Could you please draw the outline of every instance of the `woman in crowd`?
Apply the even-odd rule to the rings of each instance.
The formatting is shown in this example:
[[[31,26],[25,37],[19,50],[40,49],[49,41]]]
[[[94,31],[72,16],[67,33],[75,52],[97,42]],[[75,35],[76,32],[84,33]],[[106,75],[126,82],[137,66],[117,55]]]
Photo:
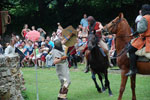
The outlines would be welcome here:
[[[37,31],[40,32],[40,36],[45,38],[46,33],[42,28],[38,28]]]
[[[5,55],[10,54],[15,54],[15,46],[14,46],[16,42],[14,39],[11,39],[9,44],[5,50]]]
[[[28,27],[28,24],[25,24],[21,32],[22,37],[25,38],[27,34],[30,30]]]

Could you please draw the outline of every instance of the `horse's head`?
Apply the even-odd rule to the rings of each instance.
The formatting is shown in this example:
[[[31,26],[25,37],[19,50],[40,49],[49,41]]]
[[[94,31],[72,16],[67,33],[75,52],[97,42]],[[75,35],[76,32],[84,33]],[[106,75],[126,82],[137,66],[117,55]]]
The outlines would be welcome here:
[[[124,17],[123,13],[120,13],[118,17],[117,17],[113,20],[107,24],[106,24],[102,30],[102,31],[104,35],[107,34],[116,34],[117,32],[119,23],[123,20],[121,19],[124,19]]]
[[[90,33],[88,37],[88,48],[90,51],[95,47],[97,46],[98,40],[96,36],[95,35],[95,31],[91,33]]]

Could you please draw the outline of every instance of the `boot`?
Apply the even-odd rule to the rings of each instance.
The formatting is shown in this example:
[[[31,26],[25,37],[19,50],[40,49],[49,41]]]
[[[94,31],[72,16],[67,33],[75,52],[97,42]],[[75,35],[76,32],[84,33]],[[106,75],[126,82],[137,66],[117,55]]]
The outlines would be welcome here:
[[[106,57],[106,55],[103,49],[100,47],[99,49],[103,56]]]
[[[137,55],[136,57],[135,52],[129,52],[129,57],[130,55],[129,60],[130,64],[130,68],[129,72],[124,75],[128,76],[131,76],[137,73],[136,63]]]
[[[67,100],[67,98],[59,98],[58,96],[57,100]]]
[[[66,95],[67,97],[68,89],[64,87],[60,89],[58,98],[56,99],[59,100],[67,100]]]

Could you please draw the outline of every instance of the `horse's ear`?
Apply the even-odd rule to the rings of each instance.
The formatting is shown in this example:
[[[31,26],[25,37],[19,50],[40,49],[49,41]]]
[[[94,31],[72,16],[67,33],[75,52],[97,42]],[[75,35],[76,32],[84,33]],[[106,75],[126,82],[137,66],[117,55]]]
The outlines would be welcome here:
[[[119,19],[120,19],[124,18],[124,14],[121,12],[119,15]]]

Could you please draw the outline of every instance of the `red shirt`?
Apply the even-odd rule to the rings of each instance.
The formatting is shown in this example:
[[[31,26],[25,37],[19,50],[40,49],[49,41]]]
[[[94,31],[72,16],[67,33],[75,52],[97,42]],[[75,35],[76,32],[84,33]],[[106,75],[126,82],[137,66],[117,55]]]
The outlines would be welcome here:
[[[24,38],[25,36],[26,38],[27,33],[25,28],[23,31]]]
[[[101,29],[99,28],[100,22],[96,22],[93,32],[95,30]],[[100,40],[102,36],[101,33],[102,32],[96,32],[96,35],[99,39]],[[88,28],[89,28],[89,27],[88,26]]]
[[[74,46],[72,46],[68,48],[68,53],[69,51],[70,55],[76,54],[76,50]],[[72,50],[73,49],[75,50]]]
[[[94,30],[96,30],[101,29],[99,27],[100,23],[98,22],[96,22],[96,24],[94,28]],[[102,36],[101,37],[101,32],[96,32],[96,35],[99,39],[100,40]]]

